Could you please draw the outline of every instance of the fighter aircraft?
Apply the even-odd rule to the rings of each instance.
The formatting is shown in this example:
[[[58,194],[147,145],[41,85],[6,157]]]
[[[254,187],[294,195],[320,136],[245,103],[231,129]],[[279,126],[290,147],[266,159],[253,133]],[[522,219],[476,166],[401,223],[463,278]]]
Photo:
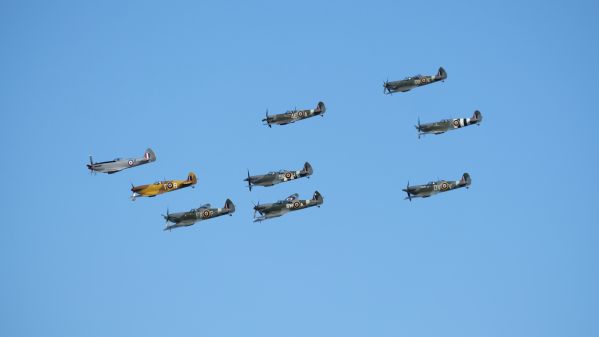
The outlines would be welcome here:
[[[471,181],[470,175],[468,173],[464,173],[460,181],[451,181],[441,180],[433,182],[430,182],[424,185],[420,185],[410,186],[408,181],[407,188],[402,190],[407,193],[407,199],[411,200],[413,198],[419,197],[426,198],[439,193],[444,192],[455,189],[464,187],[469,188]]]
[[[175,180],[159,181],[152,184],[137,186],[132,186],[131,190],[133,193],[131,197],[132,200],[135,201],[137,197],[154,197],[157,195],[188,187],[193,187],[197,183],[197,179],[195,173],[191,172],[188,175],[187,180]]]
[[[144,157],[140,158],[129,158],[125,159],[121,158],[117,158],[111,161],[99,162],[94,163],[91,155],[89,156],[90,164],[86,164],[91,173],[101,172],[102,173],[112,174],[120,171],[125,169],[153,162],[157,159],[152,149],[148,148],[144,153]]]
[[[319,207],[323,202],[323,198],[319,192],[315,191],[312,199],[304,200],[298,200],[299,195],[296,193],[283,200],[278,201],[274,203],[264,204],[257,204],[254,208],[254,222],[260,222],[269,219],[281,216],[289,212],[315,206]],[[261,217],[256,217],[256,212],[260,213]]]
[[[384,82],[383,86],[385,94],[391,94],[397,92],[406,92],[414,88],[425,85],[433,83],[439,81],[443,81],[447,78],[447,74],[445,70],[441,67],[440,67],[437,74],[428,76],[418,75],[407,77],[402,80],[389,82],[389,81]]]
[[[322,102],[318,102],[316,109],[302,110],[298,110],[294,109],[281,114],[272,115],[268,116],[268,109],[266,112],[266,118],[262,119],[262,123],[263,122],[270,127],[272,127],[272,124],[283,125],[296,122],[296,121],[319,115],[323,117],[326,110],[325,104]]]
[[[251,191],[253,185],[264,186],[271,186],[279,183],[288,181],[293,180],[304,177],[308,177],[313,174],[313,170],[311,165],[307,161],[302,169],[303,170],[293,171],[281,170],[277,172],[270,172],[266,174],[262,175],[251,176],[248,169],[248,177],[243,181],[247,181],[249,190]]]
[[[418,125],[415,126],[418,131],[418,137],[420,138],[421,135],[432,134],[441,134],[447,131],[453,130],[467,126],[475,124],[480,125],[482,119],[482,115],[477,109],[471,118],[449,119],[445,119],[437,122],[424,124],[420,124],[420,120],[418,120]]]
[[[180,227],[191,226],[197,222],[225,215],[232,215],[235,211],[235,206],[231,200],[227,199],[223,207],[224,208],[211,208],[211,204],[205,204],[196,209],[192,209],[186,212],[170,213],[167,211],[167,215],[162,215],[166,221],[165,231]]]

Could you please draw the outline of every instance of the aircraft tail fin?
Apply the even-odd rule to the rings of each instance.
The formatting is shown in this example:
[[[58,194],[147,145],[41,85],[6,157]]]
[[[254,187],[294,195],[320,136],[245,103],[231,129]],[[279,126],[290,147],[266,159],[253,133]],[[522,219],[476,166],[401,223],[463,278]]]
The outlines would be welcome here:
[[[443,67],[440,67],[438,70],[438,72],[436,76],[439,77],[439,78],[445,80],[443,79],[447,78],[447,74]]]
[[[152,162],[154,162],[156,160],[156,156],[152,149],[150,148],[149,148],[145,151],[144,156],[144,158],[149,161]]]
[[[325,102],[319,101],[315,110],[317,113],[324,114],[326,110]]]
[[[483,117],[479,110],[476,110],[471,118],[471,122],[478,124],[479,123],[482,121]]]
[[[313,169],[310,163],[309,162],[305,162],[303,169],[303,172],[305,176],[309,176],[313,174]]]
[[[229,199],[227,199],[223,208],[231,213],[235,212],[235,206],[233,202]]]
[[[192,182],[192,184],[196,184],[197,182],[197,178],[194,172],[190,172],[188,175],[187,180],[188,181]]]
[[[312,200],[316,201],[318,204],[322,204],[324,200],[321,194],[317,191],[315,191],[313,196]]]
[[[460,181],[460,185],[462,186],[466,186],[466,187],[470,186],[471,182],[471,178],[469,174],[468,173],[464,173]]]

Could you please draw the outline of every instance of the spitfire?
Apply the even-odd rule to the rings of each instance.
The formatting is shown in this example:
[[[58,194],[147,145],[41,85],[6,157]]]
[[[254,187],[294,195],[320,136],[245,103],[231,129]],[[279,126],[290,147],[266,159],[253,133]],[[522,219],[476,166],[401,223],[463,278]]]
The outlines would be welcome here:
[[[424,124],[420,124],[420,120],[418,121],[418,125],[415,126],[418,132],[419,139],[421,135],[432,134],[436,134],[436,135],[444,133],[447,131],[454,130],[467,126],[475,124],[479,126],[482,121],[482,115],[477,109],[471,118],[449,119],[442,120],[437,122]]]
[[[196,209],[192,209],[186,212],[169,213],[167,209],[167,214],[162,216],[166,219],[166,226],[164,230],[171,230],[175,228],[190,226],[197,222],[225,215],[232,215],[235,211],[235,206],[231,200],[227,199],[223,207],[224,208],[211,208],[211,204],[205,204]]]
[[[272,128],[272,124],[280,125],[284,125],[308,118],[313,117],[318,115],[323,116],[326,110],[325,104],[322,102],[318,102],[316,109],[298,110],[294,109],[281,114],[272,115],[268,116],[268,109],[266,113],[266,118],[262,119],[262,122]]]
[[[134,202],[137,197],[154,197],[157,195],[188,187],[193,187],[197,183],[197,179],[195,173],[190,172],[186,180],[177,180],[159,181],[152,184],[147,185],[135,186],[132,185],[131,191],[133,192],[131,198]]]
[[[320,207],[323,202],[323,198],[319,192],[315,191],[312,199],[302,200],[298,199],[299,195],[296,193],[283,200],[278,201],[274,203],[264,204],[260,205],[260,204],[255,205],[254,210],[254,222],[260,222],[269,219],[281,216],[289,212],[307,208],[315,206]],[[256,217],[256,212],[257,212],[262,216]]]
[[[95,173],[98,172],[102,173],[113,174],[125,169],[131,168],[137,166],[142,165],[156,161],[156,156],[152,150],[153,149],[148,148],[145,152],[143,158],[117,158],[111,161],[99,162],[94,163],[91,154],[89,158],[91,162],[87,166],[91,173]]]
[[[384,82],[383,86],[385,94],[390,94],[398,92],[406,92],[414,88],[430,84],[439,81],[443,81],[447,78],[447,74],[445,70],[441,67],[440,67],[437,74],[428,76],[418,75],[408,77],[402,80],[389,82],[389,81]]]
[[[451,181],[441,180],[433,182],[430,182],[424,185],[409,186],[409,181],[407,187],[403,191],[407,193],[407,199],[411,200],[413,198],[419,197],[426,198],[439,193],[449,191],[455,189],[464,187],[469,188],[471,181],[470,175],[468,173],[464,173],[461,180],[455,181]]]
[[[293,171],[281,170],[277,172],[270,172],[266,174],[262,175],[251,176],[248,169],[248,177],[243,180],[248,182],[248,187],[251,192],[252,186],[256,185],[261,186],[272,186],[276,184],[293,180],[300,178],[305,177],[309,178],[313,173],[312,167],[307,161],[301,170]]]

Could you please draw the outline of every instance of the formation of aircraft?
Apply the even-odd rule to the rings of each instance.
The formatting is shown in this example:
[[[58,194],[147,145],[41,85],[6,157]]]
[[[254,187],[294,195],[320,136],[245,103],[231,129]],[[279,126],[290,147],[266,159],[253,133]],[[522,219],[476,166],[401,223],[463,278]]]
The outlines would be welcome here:
[[[426,198],[437,194],[442,192],[446,192],[452,190],[464,187],[469,188],[471,181],[470,175],[468,173],[464,173],[461,179],[457,181],[440,180],[421,185],[410,186],[408,181],[407,187],[403,191],[407,193],[406,199],[418,198],[416,197]]]
[[[166,221],[166,226],[164,230],[171,230],[175,228],[190,226],[197,222],[225,215],[231,216],[235,211],[235,206],[231,200],[228,198],[222,208],[212,208],[210,204],[205,204],[196,209],[192,209],[186,212],[171,213],[167,210],[167,215],[162,215]]]
[[[480,111],[476,110],[471,118],[446,119],[436,122],[424,124],[420,124],[420,120],[418,120],[418,125],[415,126],[418,132],[419,139],[421,135],[432,134],[436,134],[436,135],[444,133],[447,131],[454,130],[467,126],[475,124],[479,126],[482,121],[482,115]]]
[[[267,109],[266,114],[266,118],[262,119],[262,122],[269,127],[272,127],[272,124],[280,125],[284,125],[296,122],[297,121],[312,117],[319,115],[323,117],[326,110],[325,104],[321,100],[315,109],[301,110],[294,109],[281,114],[269,115]]]
[[[113,160],[109,161],[99,162],[94,163],[91,154],[89,158],[91,162],[87,166],[90,171],[90,173],[94,173],[98,172],[102,173],[113,174],[125,169],[150,163],[156,161],[156,156],[152,150],[153,149],[148,148],[145,152],[143,158],[117,158]]]
[[[194,172],[190,172],[186,180],[173,180],[159,181],[152,184],[137,186],[132,186],[131,190],[133,193],[131,197],[132,200],[135,201],[137,197],[154,197],[157,195],[169,192],[188,187],[193,187],[197,182],[197,178]]]
[[[383,85],[385,94],[392,94],[398,92],[406,92],[414,88],[426,85],[440,81],[444,81],[447,77],[447,74],[443,67],[440,67],[436,75],[425,76],[423,75],[416,75],[409,77],[404,78],[406,79],[395,81],[386,81]]]
[[[305,177],[309,178],[313,173],[313,169],[309,162],[306,162],[301,170],[294,171],[282,170],[275,172],[271,172],[261,175],[250,176],[249,169],[248,171],[247,178],[243,180],[248,182],[248,187],[251,192],[253,186],[266,186],[264,187],[272,186],[276,184],[293,180],[300,178]]]
[[[324,202],[322,195],[316,190],[313,195],[312,199],[300,200],[297,193],[291,195],[285,199],[273,203],[263,204],[258,204],[254,206],[254,222],[260,222],[269,219],[281,216],[290,212],[299,210],[315,206],[320,207]],[[260,213],[260,217],[256,217],[256,212]]]
[[[271,203],[254,205],[254,223],[282,216],[290,212],[315,206],[320,207],[324,201],[323,196],[316,190],[311,199],[301,200],[296,192],[285,199]],[[235,204],[228,198],[222,208],[212,208],[210,204],[205,204],[189,211],[173,213],[168,212],[163,216],[166,221],[166,226],[163,230],[171,230],[175,228],[190,226],[198,222],[225,215],[232,215],[235,211]],[[305,177],[309,178],[313,173],[313,169],[309,162],[305,162],[304,166],[299,170],[281,170],[264,174],[251,176],[248,169],[246,180],[250,192],[254,186],[262,186],[267,187]],[[426,184],[409,186],[409,181],[404,191],[407,195],[406,199],[419,198],[427,198],[436,194],[464,187],[468,189],[471,184],[471,178],[468,173],[464,173],[459,181],[444,180],[432,181]],[[134,202],[138,197],[154,197],[161,194],[188,187],[194,187],[197,182],[197,178],[194,172],[190,172],[186,180],[167,180],[140,186],[131,186],[132,193],[131,198]],[[142,158],[118,158],[111,161],[94,162],[91,155],[87,167],[91,173],[102,173],[113,174],[125,169],[150,163],[156,161],[156,155],[149,147]],[[471,125],[480,125],[483,117],[477,109],[470,118],[446,119],[431,123],[421,124],[419,118],[416,127],[419,136],[430,134],[436,135]],[[386,81],[383,85],[385,94],[390,94],[398,92],[406,92],[414,88],[445,80],[448,73],[440,66],[436,75],[425,76],[421,75],[411,76],[399,81]],[[261,121],[270,128],[274,125],[284,125],[319,115],[323,117],[326,110],[324,102],[320,101],[314,109],[300,110],[294,109],[281,114],[269,115],[267,110],[266,117]]]

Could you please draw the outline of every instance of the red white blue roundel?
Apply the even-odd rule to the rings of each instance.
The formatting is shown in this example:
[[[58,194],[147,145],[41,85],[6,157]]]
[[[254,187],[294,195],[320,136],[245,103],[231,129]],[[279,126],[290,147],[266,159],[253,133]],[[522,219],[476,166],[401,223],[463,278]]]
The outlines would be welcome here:
[[[132,161],[134,160],[129,160],[128,163],[129,166],[132,166],[134,162]]]
[[[171,182],[167,183],[167,188],[171,189],[172,187],[173,189],[173,184],[174,183]]]
[[[295,208],[299,208],[300,207],[300,203],[299,201],[295,201],[293,204],[294,209]]]

